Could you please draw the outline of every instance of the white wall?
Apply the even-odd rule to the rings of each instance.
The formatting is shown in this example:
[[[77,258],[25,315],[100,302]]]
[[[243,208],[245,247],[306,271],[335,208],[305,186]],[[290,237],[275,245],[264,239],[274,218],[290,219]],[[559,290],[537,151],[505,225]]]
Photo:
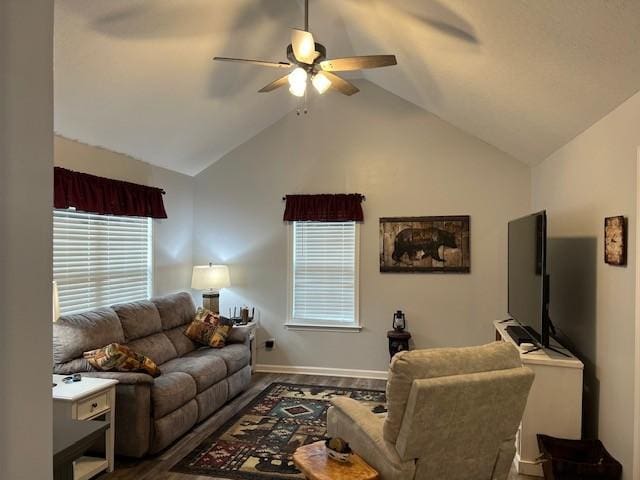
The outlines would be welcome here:
[[[248,303],[260,310],[260,341],[270,337],[277,339],[274,351],[259,350],[258,363],[265,364],[375,370],[386,370],[388,363],[386,332],[396,309],[404,309],[416,347],[477,344],[493,340],[492,321],[506,316],[506,243],[507,221],[530,211],[530,169],[499,150],[455,128],[423,110],[366,81],[357,82],[363,92],[349,98],[331,92],[313,105],[308,115],[297,116],[293,112],[220,160],[196,177],[194,256],[196,263],[221,262],[230,264],[233,288],[222,293],[222,312],[230,305]],[[303,332],[284,329],[287,300],[287,226],[282,222],[283,194],[357,192],[366,195],[365,220],[361,230],[361,257],[360,312],[364,330],[360,333]],[[379,274],[378,245],[379,217],[439,215],[471,214],[472,274]]]
[[[54,159],[55,165],[82,172],[162,188],[166,191],[164,201],[168,219],[153,219],[154,257],[154,295],[160,295],[180,290],[185,290],[190,287],[192,266],[193,200],[194,178],[185,175],[154,166],[126,155],[74,141],[60,136],[56,136]]]
[[[576,257],[576,268],[594,272],[584,291],[551,296],[551,314],[568,329],[577,330],[572,338],[587,357],[585,363],[594,367],[594,377],[586,384],[593,390],[585,395],[597,394],[591,413],[598,418],[584,420],[598,425],[599,436],[611,453],[623,463],[627,480],[632,478],[633,455],[634,383],[638,381],[634,368],[634,316],[635,294],[636,166],[637,148],[640,143],[640,94],[637,94],[533,169],[532,178],[532,202],[535,209],[546,209],[549,217],[548,236],[579,245],[587,242],[595,246],[587,248],[582,258]],[[605,216],[626,215],[629,221],[629,258],[627,267],[612,267],[603,262],[603,225]],[[584,277],[573,275],[573,282],[584,283]],[[551,284],[555,280],[552,269]],[[586,380],[589,372],[585,370]]]
[[[53,99],[52,94],[52,44],[53,2],[49,0],[2,0],[0,4],[0,477],[4,480],[45,480],[52,477],[51,325],[51,244]]]

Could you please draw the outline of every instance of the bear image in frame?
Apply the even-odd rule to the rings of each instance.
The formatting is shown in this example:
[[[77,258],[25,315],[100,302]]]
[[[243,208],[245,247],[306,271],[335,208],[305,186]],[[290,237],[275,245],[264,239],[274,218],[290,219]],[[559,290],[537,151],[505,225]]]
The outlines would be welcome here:
[[[435,273],[470,273],[470,217],[465,214],[455,216],[395,217],[388,217],[380,218],[380,272]]]

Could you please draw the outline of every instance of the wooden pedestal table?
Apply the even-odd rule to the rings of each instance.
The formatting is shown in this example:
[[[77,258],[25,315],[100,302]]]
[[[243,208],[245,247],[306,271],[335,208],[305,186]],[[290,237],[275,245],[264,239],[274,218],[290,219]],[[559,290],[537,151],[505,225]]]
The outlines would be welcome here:
[[[293,455],[293,459],[295,464],[309,480],[379,480],[379,473],[366,463],[361,457],[356,454],[351,454],[348,462],[339,462],[328,457],[324,440],[298,448]]]
[[[387,332],[389,347],[390,360],[392,360],[395,354],[399,353],[401,351],[405,351],[409,350],[409,340],[411,339],[411,335],[408,331],[402,330],[401,331],[395,330],[391,330]]]

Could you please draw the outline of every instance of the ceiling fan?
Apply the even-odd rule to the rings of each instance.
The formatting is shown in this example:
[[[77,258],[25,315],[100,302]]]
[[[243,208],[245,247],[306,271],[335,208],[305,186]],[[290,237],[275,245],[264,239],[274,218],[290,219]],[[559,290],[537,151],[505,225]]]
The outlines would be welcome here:
[[[313,36],[309,31],[309,17],[308,0],[305,0],[305,30],[292,29],[291,43],[287,47],[287,57],[290,62],[277,62],[258,60],[223,57],[213,57],[216,61],[239,62],[274,68],[293,69],[290,73],[279,78],[259,90],[260,93],[269,92],[288,84],[290,93],[299,97],[304,97],[309,77],[314,88],[321,94],[331,88],[345,95],[352,95],[360,91],[356,86],[333,72],[351,71],[397,65],[396,55],[380,55],[358,56],[333,59],[326,59],[326,50],[325,46],[315,41]]]

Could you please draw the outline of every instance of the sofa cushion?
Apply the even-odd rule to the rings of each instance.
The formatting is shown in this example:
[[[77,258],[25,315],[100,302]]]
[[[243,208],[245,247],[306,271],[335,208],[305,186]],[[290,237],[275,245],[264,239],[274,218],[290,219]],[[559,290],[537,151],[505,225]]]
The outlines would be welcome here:
[[[206,389],[215,383],[223,379],[227,376],[227,370],[225,362],[221,358],[214,356],[190,356],[188,353],[186,356],[173,359],[161,365],[160,368],[163,373],[182,372],[189,374],[195,381],[198,393]]]
[[[194,380],[189,374],[181,372],[163,373],[160,377],[156,378],[151,389],[152,409],[153,417],[156,419],[161,418],[179,408],[188,402],[196,396],[196,385]]]
[[[424,350],[404,351],[395,355],[391,363],[386,390],[388,413],[383,429],[384,439],[395,444],[400,431],[402,420],[414,380],[444,377],[515,368],[521,366],[521,362],[518,350],[509,342],[495,342],[486,345],[458,348],[439,348]]]
[[[227,400],[228,396],[228,385],[226,380],[219,381],[221,382],[216,383],[207,389],[199,393],[195,398],[198,405],[198,423],[204,420],[217,410],[222,407]]]
[[[150,301],[142,301],[137,302],[113,305],[112,308],[118,316],[122,325],[126,342],[157,333],[162,331],[162,326],[160,316],[156,306]]]
[[[187,337],[184,332],[184,326],[180,326],[163,332],[167,336],[174,346],[177,352],[178,356],[182,356],[187,353],[191,352],[197,348],[198,348],[198,344],[197,344]]]
[[[196,400],[194,399],[183,406],[167,415],[153,422],[153,429],[154,433],[149,451],[149,453],[154,454],[165,448],[192,428],[196,424],[198,415],[198,408]]]
[[[161,320],[163,329],[166,330],[179,326],[184,325],[192,321],[195,315],[195,307],[191,295],[186,292],[182,292],[155,298],[151,300],[157,307]]]
[[[227,368],[227,375],[230,375],[238,371],[250,363],[250,350],[245,344],[231,344],[219,349],[202,348],[186,355],[186,357],[218,357],[224,360]]]
[[[238,371],[232,374],[227,377],[226,381],[228,385],[228,400],[232,399],[241,392],[244,391],[251,382],[251,366],[247,365]]]
[[[140,338],[127,343],[127,346],[133,350],[150,358],[158,365],[177,357],[177,353],[173,345],[164,333],[157,333],[149,336]]]
[[[125,342],[123,329],[116,313],[110,308],[101,308],[78,314],[61,316],[53,325],[53,357],[54,363],[63,363],[82,356],[83,352],[103,347],[111,343],[121,343]]]

